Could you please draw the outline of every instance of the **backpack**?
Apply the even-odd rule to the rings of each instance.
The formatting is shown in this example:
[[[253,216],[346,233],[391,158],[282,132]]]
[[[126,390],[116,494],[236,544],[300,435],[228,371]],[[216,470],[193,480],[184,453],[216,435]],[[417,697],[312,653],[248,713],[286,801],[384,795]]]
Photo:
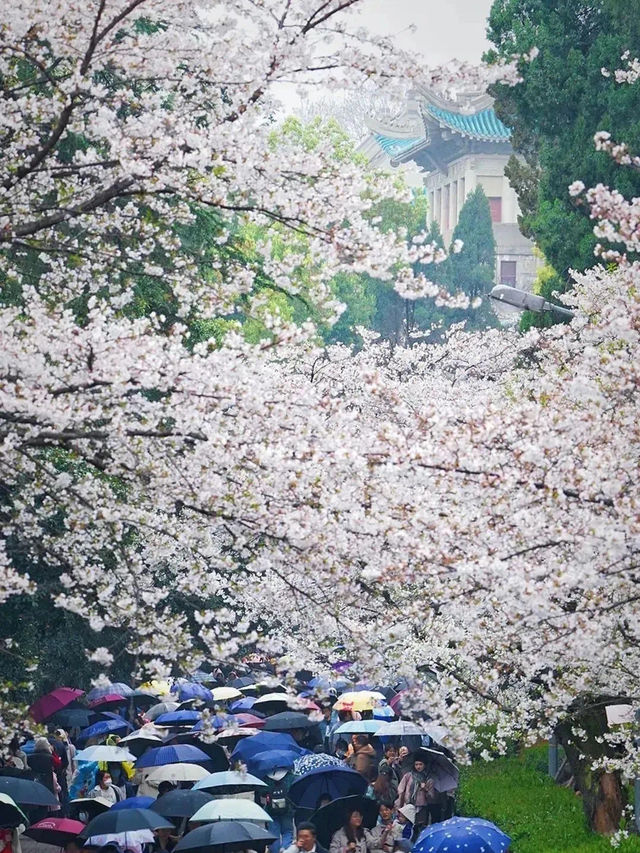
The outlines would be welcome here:
[[[263,796],[262,799],[266,811],[275,816],[283,814],[289,811],[289,805],[287,797],[287,791],[284,784],[278,783],[276,786]]]

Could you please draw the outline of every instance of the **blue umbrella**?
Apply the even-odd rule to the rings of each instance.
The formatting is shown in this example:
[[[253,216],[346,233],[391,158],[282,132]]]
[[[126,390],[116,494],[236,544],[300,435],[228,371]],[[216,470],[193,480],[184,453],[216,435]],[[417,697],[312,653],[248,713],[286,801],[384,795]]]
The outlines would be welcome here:
[[[353,795],[364,795],[367,789],[367,781],[362,774],[350,768],[343,766],[324,766],[309,771],[295,781],[291,786],[288,793],[291,800],[299,807],[304,808],[315,809],[321,796],[326,795],[332,800]]]
[[[277,769],[291,769],[297,756],[292,752],[280,749],[267,750],[254,754],[247,759],[247,767],[250,773],[260,778],[262,778]]]
[[[412,853],[442,853],[459,850],[470,853],[506,853],[511,843],[511,839],[491,822],[480,818],[470,818],[454,817],[445,821],[433,824],[427,828],[421,833],[412,849]]]
[[[133,796],[122,800],[114,804],[111,808],[111,810],[118,810],[138,808],[142,808],[147,809],[156,801],[154,797],[144,796]]]
[[[78,736],[79,741],[114,733],[121,733],[132,729],[133,728],[126,720],[122,719],[120,721],[116,720],[102,720],[82,730]]]
[[[395,718],[395,714],[392,708],[388,705],[382,705],[373,709],[373,715],[374,719],[383,720],[391,720]]]
[[[249,696],[234,702],[228,707],[231,712],[244,712],[252,710],[253,706],[257,699],[257,697]]]
[[[359,733],[374,734],[384,728],[385,722],[381,720],[370,719],[368,720],[354,720],[343,723],[335,730],[335,734],[352,734]]]
[[[175,744],[177,745],[164,746],[152,749],[143,754],[141,758],[136,762],[136,769],[160,766],[177,763],[189,763],[202,764],[207,763],[212,760],[206,753],[197,747],[189,744]]]
[[[209,722],[212,727],[219,730],[233,725],[236,723],[236,719],[235,715],[229,714],[227,715],[223,714],[219,714],[210,717]],[[193,727],[192,731],[202,731],[204,726],[204,722],[201,718],[197,724]],[[159,720],[155,721],[159,723]]]
[[[199,683],[183,682],[174,684],[172,688],[172,693],[177,694],[179,701],[183,702],[188,700],[199,699],[205,702],[213,702],[213,697],[211,691]]]
[[[133,689],[124,683],[110,683],[106,685],[94,688],[87,694],[86,698],[88,702],[90,702],[107,695],[118,695],[127,697],[133,694]]]
[[[302,776],[312,770],[328,767],[344,767],[343,761],[335,756],[324,753],[312,753],[300,757],[296,759],[293,770],[296,775]]]
[[[260,732],[259,734],[246,738],[241,742],[236,745],[231,755],[232,763],[239,760],[246,763],[247,759],[259,752],[267,750],[282,750],[295,753],[295,756],[306,754],[307,751],[300,747],[293,738],[289,734],[276,732]]]
[[[89,725],[91,713],[87,709],[79,708],[64,708],[54,714],[47,722],[59,726],[71,728],[81,728]]]
[[[192,726],[202,718],[200,712],[191,710],[182,710],[162,714],[154,720],[154,724],[160,726],[176,726],[187,725]]]

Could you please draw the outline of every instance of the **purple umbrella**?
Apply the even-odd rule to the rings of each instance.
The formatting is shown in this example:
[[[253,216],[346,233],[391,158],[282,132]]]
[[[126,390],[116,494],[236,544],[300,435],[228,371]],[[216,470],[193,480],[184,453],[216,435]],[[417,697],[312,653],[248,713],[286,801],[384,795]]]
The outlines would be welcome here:
[[[84,694],[84,691],[78,689],[67,687],[61,687],[39,698],[29,709],[29,713],[36,722],[42,722],[55,713],[65,708]]]

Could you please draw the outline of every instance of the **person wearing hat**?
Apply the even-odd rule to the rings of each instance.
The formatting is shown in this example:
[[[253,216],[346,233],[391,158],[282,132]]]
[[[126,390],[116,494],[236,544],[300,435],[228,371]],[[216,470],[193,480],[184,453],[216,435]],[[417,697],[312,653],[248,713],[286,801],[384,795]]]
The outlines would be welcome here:
[[[398,828],[397,835],[405,839],[412,840],[414,835],[414,828],[416,820],[416,808],[411,804],[406,804],[398,809],[396,823]]]
[[[267,828],[271,834],[276,835],[276,839],[270,846],[271,853],[276,853],[291,846],[293,841],[293,828],[294,808],[288,797],[288,790],[294,778],[287,768],[275,768],[266,775],[265,781],[267,785],[267,790],[259,796],[261,804],[271,817],[271,822]]]

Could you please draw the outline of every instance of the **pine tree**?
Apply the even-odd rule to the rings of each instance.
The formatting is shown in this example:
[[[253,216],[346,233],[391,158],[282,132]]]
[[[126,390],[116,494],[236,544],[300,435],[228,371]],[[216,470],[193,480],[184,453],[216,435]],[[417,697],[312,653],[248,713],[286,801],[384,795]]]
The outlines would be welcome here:
[[[450,269],[451,283],[454,290],[461,290],[472,299],[486,295],[493,285],[495,268],[495,246],[489,202],[481,186],[468,196],[461,210],[458,223],[453,234],[453,241],[460,240],[464,243],[462,250],[456,254],[452,250],[449,263]]]

